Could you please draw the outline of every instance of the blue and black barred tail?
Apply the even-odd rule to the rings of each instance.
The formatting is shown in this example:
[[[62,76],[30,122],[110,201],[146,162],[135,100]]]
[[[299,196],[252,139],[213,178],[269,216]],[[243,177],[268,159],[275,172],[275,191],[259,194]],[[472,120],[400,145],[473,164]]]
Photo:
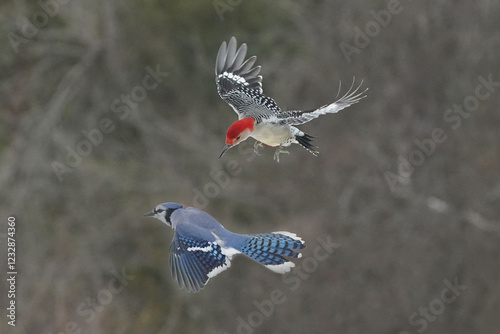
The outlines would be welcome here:
[[[306,246],[304,241],[299,237],[292,233],[286,232],[275,232],[271,233],[250,235],[250,238],[247,242],[239,251],[255,260],[275,272],[283,274],[289,271],[296,264],[286,259],[286,257],[295,258],[299,258],[303,255],[293,250],[304,249]]]

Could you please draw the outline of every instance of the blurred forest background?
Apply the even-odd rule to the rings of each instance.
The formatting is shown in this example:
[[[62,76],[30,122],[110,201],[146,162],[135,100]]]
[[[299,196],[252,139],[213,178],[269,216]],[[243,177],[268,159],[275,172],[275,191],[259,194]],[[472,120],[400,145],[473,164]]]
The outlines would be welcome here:
[[[4,1],[0,6],[1,45],[0,54],[1,105],[0,154],[1,255],[6,251],[7,216],[14,215],[17,220],[17,327],[8,326],[4,312],[0,325],[1,333],[404,333],[500,333],[500,151],[500,84],[500,2],[491,0],[385,1],[171,1],[96,1]],[[327,115],[300,128],[315,137],[320,154],[317,158],[295,144],[278,164],[272,158],[275,149],[265,148],[261,157],[250,154],[253,140],[217,159],[224,143],[225,130],[237,116],[217,95],[214,79],[214,61],[220,43],[234,35],[262,65],[264,91],[284,108],[309,109],[333,102],[341,80],[345,91],[354,76],[369,89],[367,98],[336,115]],[[187,294],[171,279],[168,260],[172,229],[142,215],[164,200],[200,206],[233,232],[254,233],[282,230],[293,231],[305,239],[308,246],[296,267],[309,275],[280,277],[248,259],[235,258],[231,269],[216,277],[199,294]],[[286,300],[265,317],[256,305],[269,298],[277,288]],[[324,261],[315,260],[318,238],[329,238],[338,245]],[[7,301],[6,279],[1,279],[1,301]],[[83,152],[79,159],[70,150]]]

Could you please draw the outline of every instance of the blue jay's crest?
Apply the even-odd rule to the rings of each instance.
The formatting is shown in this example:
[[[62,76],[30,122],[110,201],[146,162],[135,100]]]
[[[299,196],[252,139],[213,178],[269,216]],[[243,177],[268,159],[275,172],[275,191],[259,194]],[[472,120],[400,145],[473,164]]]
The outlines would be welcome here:
[[[183,205],[177,203],[171,202],[166,202],[157,206],[155,209],[157,209],[161,207],[165,209],[174,210],[178,209],[183,207]]]
[[[263,234],[247,235],[234,233],[227,230],[211,216],[202,210],[190,207],[184,208],[181,204],[171,203],[162,203],[145,216],[153,216],[158,219],[165,222],[174,229],[174,236],[170,249],[170,265],[173,279],[183,288],[191,292],[198,292],[205,286],[208,280],[230,267],[232,256],[238,254],[246,255],[275,272],[283,274],[291,270],[294,264],[286,258],[300,258],[301,254],[294,250],[305,249],[305,243],[293,233],[285,232],[276,232]]]

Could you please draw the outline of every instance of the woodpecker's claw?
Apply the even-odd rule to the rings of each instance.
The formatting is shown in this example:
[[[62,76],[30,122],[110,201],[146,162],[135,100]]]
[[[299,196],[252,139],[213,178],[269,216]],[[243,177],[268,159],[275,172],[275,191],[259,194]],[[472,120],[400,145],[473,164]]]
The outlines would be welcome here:
[[[274,160],[276,160],[279,164],[279,155],[280,153],[289,154],[289,151],[284,150],[282,147],[283,146],[279,146],[276,151],[274,155]]]
[[[254,153],[260,156],[262,154],[259,151],[259,149],[262,149],[263,145],[261,142],[255,141],[254,146]]]

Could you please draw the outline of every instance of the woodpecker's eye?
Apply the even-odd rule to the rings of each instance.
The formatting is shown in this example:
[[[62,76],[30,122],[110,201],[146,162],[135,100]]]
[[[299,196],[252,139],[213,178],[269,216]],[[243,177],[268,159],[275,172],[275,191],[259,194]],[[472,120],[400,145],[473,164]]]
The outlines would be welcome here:
[[[236,137],[236,140],[239,140],[241,136],[237,136],[239,137]]]

